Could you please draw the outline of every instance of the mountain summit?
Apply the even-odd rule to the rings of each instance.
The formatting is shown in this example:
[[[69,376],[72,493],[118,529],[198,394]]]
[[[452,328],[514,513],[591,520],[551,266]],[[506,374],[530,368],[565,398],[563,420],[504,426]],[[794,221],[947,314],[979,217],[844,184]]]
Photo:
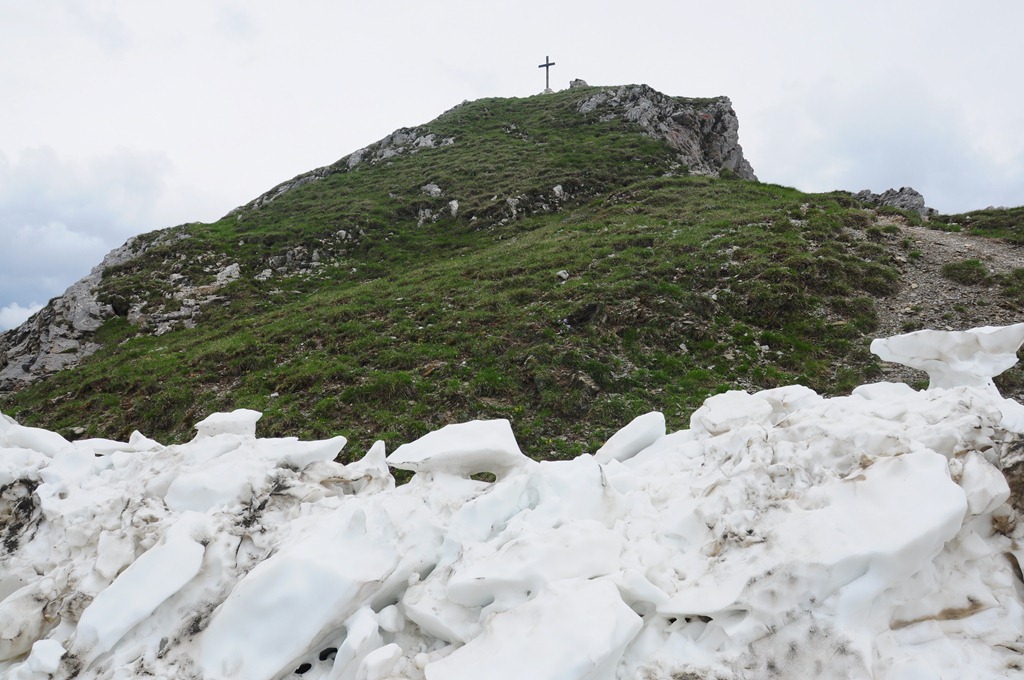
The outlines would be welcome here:
[[[330,165],[302,174],[277,186],[229,214],[240,222],[286,193],[338,173],[353,173],[378,165],[391,166],[397,159],[427,150],[439,150],[437,162],[462,163],[461,176],[445,183],[444,191],[424,173],[422,193],[434,202],[409,196],[423,205],[395,216],[422,224],[473,210],[469,219],[488,222],[520,219],[537,212],[548,212],[604,189],[608,179],[587,182],[588,171],[581,166],[560,174],[550,168],[548,181],[531,176],[531,167],[553,147],[564,153],[573,143],[583,143],[574,153],[600,146],[602,134],[636,132],[665,145],[661,154],[652,153],[648,159],[666,174],[718,175],[722,170],[743,179],[757,179],[738,142],[738,120],[727,97],[700,99],[668,97],[643,84],[610,88],[574,88],[571,92],[523,100],[487,100],[459,105],[427,125],[403,129]],[[202,307],[218,298],[213,291],[239,275],[225,257],[213,280],[196,288],[175,271],[156,283],[174,302],[147,299],[130,289],[126,296],[102,295],[103,280],[154,245],[190,237],[185,227],[134,238],[111,254],[86,277],[20,327],[0,335],[0,391],[15,389],[75,364],[99,349],[94,333],[107,319],[125,315],[133,325],[159,333],[196,323]],[[290,249],[266,256],[267,272],[320,262],[366,234],[364,218],[351,213],[332,234],[318,234],[319,247],[312,251]],[[485,136],[488,120],[493,119],[497,107],[509,107],[510,118],[500,126],[502,136]],[[512,155],[487,159],[499,146]],[[401,194],[388,191],[387,202],[403,202]],[[465,162],[467,154],[479,154],[479,166]],[[487,192],[495,192],[489,205],[478,202]],[[573,165],[572,154],[559,165]],[[530,117],[516,117],[516,109]]]
[[[611,88],[573,88],[576,94],[573,109],[587,122],[607,123],[617,121],[633,124],[649,137],[664,142],[676,156],[668,160],[671,170],[685,174],[717,176],[724,170],[742,179],[757,180],[752,167],[744,156],[738,140],[738,119],[728,97],[697,99],[665,96],[644,84]],[[459,108],[473,105],[465,103],[447,112],[433,123],[417,128],[402,128],[374,144],[350,154],[334,164],[305,173],[274,187],[239,210],[259,208],[290,190],[338,172],[348,172],[366,163],[373,164],[423,149],[456,144],[456,137],[440,137],[432,130],[439,125],[443,127]],[[528,142],[528,132],[511,122],[503,131]]]

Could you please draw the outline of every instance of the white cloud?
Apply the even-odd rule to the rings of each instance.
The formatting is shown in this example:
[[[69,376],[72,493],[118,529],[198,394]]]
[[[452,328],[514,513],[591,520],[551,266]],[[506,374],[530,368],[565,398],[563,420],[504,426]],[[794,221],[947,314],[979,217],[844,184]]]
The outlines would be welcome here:
[[[908,74],[894,68],[890,81],[841,86],[833,80],[822,80],[795,88],[791,100],[764,107],[744,126],[743,145],[761,179],[810,191],[870,189],[877,192],[909,185],[921,192],[929,205],[942,211],[956,212],[996,205],[1015,205],[1021,203],[1020,187],[1024,172],[1024,153],[1008,154],[996,163],[977,140],[969,109],[935,95]]]
[[[25,307],[15,302],[0,308],[0,332],[19,326],[31,316],[40,310],[44,306],[34,302]]]
[[[166,179],[172,168],[165,154],[120,149],[83,160],[65,159],[48,146],[21,150],[13,162],[0,152],[0,228],[6,229],[55,221],[107,237],[118,237],[144,226],[153,219],[155,206],[164,190]]]
[[[7,299],[2,302],[7,305],[12,301],[24,306],[31,300],[49,299],[62,293],[70,284],[86,275],[114,246],[100,236],[82,231],[76,231],[58,221],[41,225],[27,225],[11,228],[0,226],[5,247],[0,254],[0,288]]]
[[[157,206],[162,196],[170,165],[162,154],[122,150],[83,161],[65,160],[49,147],[25,150],[12,160],[0,153],[0,265],[0,307],[26,309],[32,301],[45,300],[60,294],[72,283],[88,273],[110,250],[124,242],[130,235],[165,225],[156,222]]]

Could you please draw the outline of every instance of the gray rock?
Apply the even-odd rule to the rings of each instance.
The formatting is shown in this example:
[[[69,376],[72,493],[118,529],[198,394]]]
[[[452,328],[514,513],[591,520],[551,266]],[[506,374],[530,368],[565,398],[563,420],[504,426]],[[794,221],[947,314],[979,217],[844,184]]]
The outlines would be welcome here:
[[[418,210],[417,217],[417,227],[421,227],[428,221],[432,222],[436,219],[433,214],[432,210],[428,208],[422,208]]]
[[[361,163],[366,149],[361,149],[351,154],[345,159],[343,159],[347,168],[351,170]]]
[[[519,213],[519,207],[523,197],[508,197],[505,202],[509,212],[510,218],[514,220]]]
[[[569,89],[575,89],[589,87],[585,80],[579,79],[572,79],[569,84]]]
[[[585,97],[577,103],[577,110],[584,115],[595,115],[599,120],[606,121],[622,118],[637,125],[649,136],[663,140],[678,153],[678,160],[692,174],[716,175],[725,169],[742,179],[751,180],[757,179],[751,166],[744,156],[738,140],[738,119],[728,98],[694,99],[668,97],[645,85],[632,85],[602,90]]]
[[[216,277],[217,283],[223,285],[240,278],[240,266],[237,262],[232,264],[219,271]]]
[[[873,193],[869,190],[864,190],[852,195],[856,199],[871,204],[883,206],[890,206],[905,210],[917,212],[922,218],[926,219],[937,212],[933,208],[926,207],[924,196],[911,187],[902,187],[898,189],[889,189],[880,194]]]
[[[441,188],[437,184],[433,183],[429,183],[421,187],[421,192],[428,195],[432,197],[440,197],[442,193]]]
[[[41,377],[74,365],[97,350],[100,346],[90,340],[93,332],[115,314],[113,307],[98,300],[97,290],[106,269],[125,263],[139,256],[146,249],[136,237],[132,237],[123,245],[113,250],[85,277],[72,285],[59,297],[53,299],[41,310],[18,327],[0,334],[0,391],[9,391],[30,383]]]

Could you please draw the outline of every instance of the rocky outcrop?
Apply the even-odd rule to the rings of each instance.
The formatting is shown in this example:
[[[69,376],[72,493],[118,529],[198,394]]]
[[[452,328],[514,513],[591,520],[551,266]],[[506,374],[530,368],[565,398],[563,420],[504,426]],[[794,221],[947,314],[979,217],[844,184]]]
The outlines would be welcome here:
[[[691,174],[718,175],[724,170],[742,179],[757,180],[750,163],[744,158],[738,139],[738,119],[728,98],[694,99],[666,96],[645,85],[632,85],[600,90],[580,100],[576,107],[581,114],[597,116],[602,120],[621,118],[639,125],[648,136],[664,140],[678,153],[678,160]]]
[[[152,279],[166,284],[166,295],[155,305],[136,295],[104,295],[103,282],[110,269],[132,262],[157,245],[171,245],[190,236],[181,229],[169,229],[131,238],[123,245],[110,252],[88,275],[74,284],[20,326],[0,334],[0,392],[14,391],[46,376],[76,365],[102,347],[95,340],[95,332],[109,319],[119,315],[141,331],[159,336],[177,327],[194,328],[203,307],[222,299],[218,291],[241,276],[240,264],[224,262],[226,255],[208,254],[216,260],[205,268],[206,281],[195,286],[187,276],[171,271],[173,265],[166,262],[167,271],[153,272]]]
[[[916,212],[925,219],[936,213],[934,209],[926,207],[924,196],[911,187],[902,187],[898,189],[889,189],[881,194],[876,194],[867,189],[852,195],[855,199],[874,205],[895,207],[904,210]]]
[[[97,291],[105,269],[127,262],[138,256],[143,250],[137,238],[133,237],[120,247],[112,251],[85,277],[68,288],[62,296],[53,299],[41,310],[20,326],[0,334],[0,392],[13,390],[44,376],[76,364],[82,359],[98,350],[100,346],[91,340],[94,333],[104,322],[118,312],[125,313],[99,301]]]

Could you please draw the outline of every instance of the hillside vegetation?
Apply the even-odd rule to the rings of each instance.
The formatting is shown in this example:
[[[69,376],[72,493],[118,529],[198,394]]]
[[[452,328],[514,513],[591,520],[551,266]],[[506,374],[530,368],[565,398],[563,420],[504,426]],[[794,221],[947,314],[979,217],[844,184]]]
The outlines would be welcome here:
[[[876,215],[844,193],[806,194],[789,188],[729,177],[693,176],[666,142],[643,134],[633,122],[580,114],[578,104],[594,88],[521,99],[489,99],[463,104],[431,122],[274,191],[212,224],[191,224],[142,236],[143,255],[106,272],[100,296],[119,312],[96,333],[104,348],[78,365],[4,398],[0,407],[24,423],[85,435],[125,439],[134,428],[167,443],[191,439],[193,423],[216,411],[250,408],[262,411],[261,436],[350,437],[346,456],[357,458],[379,437],[391,448],[445,424],[477,418],[509,418],[526,453],[536,457],[567,457],[595,448],[620,426],[648,410],[663,410],[672,429],[686,427],[691,410],[712,392],[802,383],[824,393],[839,394],[878,375],[879,365],[866,348],[877,323],[875,299],[895,293],[901,282],[891,254],[899,245],[899,226],[875,224]],[[217,288],[192,329],[179,325],[159,336],[133,308],[171,315],[181,304],[181,285],[200,292],[233,263],[241,276]]]

